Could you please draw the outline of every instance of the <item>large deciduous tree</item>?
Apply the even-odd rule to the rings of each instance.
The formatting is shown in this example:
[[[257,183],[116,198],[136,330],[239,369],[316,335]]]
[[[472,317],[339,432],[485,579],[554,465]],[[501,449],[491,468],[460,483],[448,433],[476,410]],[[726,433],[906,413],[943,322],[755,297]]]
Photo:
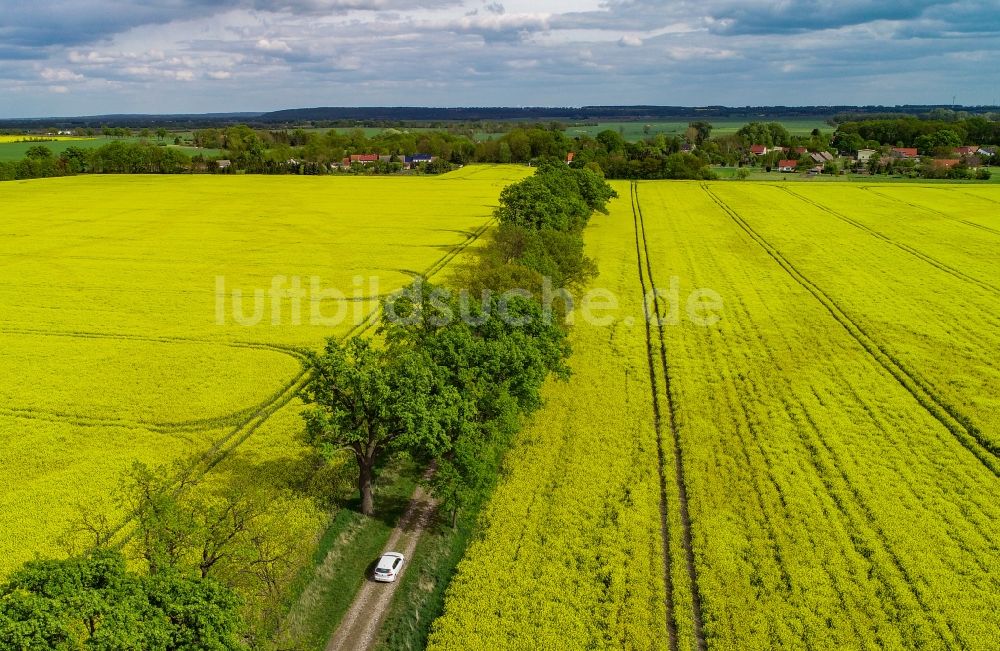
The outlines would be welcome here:
[[[304,393],[305,402],[311,406],[304,414],[310,441],[322,450],[350,449],[358,463],[358,486],[361,512],[366,515],[374,515],[373,484],[377,467],[391,451],[416,448],[434,452],[446,443],[444,433],[450,420],[457,417],[458,403],[461,398],[425,352],[398,346],[375,347],[369,339],[354,337],[343,343],[330,338],[323,353],[311,357],[312,378]]]

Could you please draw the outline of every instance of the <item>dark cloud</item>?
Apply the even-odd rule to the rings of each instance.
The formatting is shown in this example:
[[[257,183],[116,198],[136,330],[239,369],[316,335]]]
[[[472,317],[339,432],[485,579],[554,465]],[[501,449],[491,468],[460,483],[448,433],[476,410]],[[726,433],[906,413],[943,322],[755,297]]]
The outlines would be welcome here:
[[[941,3],[934,0],[895,0],[891,2],[860,0],[799,0],[795,2],[766,2],[753,0],[744,2],[709,3],[705,9],[708,13],[708,26],[710,31],[725,35],[801,33],[829,29],[834,29],[888,20],[897,21],[917,18],[930,8]],[[946,5],[957,4],[948,1]]]
[[[356,11],[380,12],[390,10],[441,7],[460,5],[461,0],[160,0],[124,2],[113,0],[38,0],[13,3],[3,9],[3,17],[0,23],[0,43],[19,46],[44,47],[56,45],[73,46],[92,43],[136,27],[148,25],[163,25],[174,21],[196,19],[238,9],[307,15],[325,15]]]
[[[8,116],[70,112],[253,110],[324,104],[583,104],[606,103],[726,104],[891,103],[935,101],[967,88],[978,95],[962,100],[990,102],[1000,79],[994,62],[1000,58],[1000,0],[901,0],[894,3],[833,0],[605,0],[586,11],[570,0],[531,4],[524,0],[164,0],[138,4],[97,0],[41,0],[8,8],[0,21],[0,77],[6,81],[3,111]]]

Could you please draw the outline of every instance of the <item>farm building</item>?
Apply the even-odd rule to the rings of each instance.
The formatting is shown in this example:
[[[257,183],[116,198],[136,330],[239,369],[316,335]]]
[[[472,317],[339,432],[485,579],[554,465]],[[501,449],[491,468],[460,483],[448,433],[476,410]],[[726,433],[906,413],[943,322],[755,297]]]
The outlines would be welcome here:
[[[350,164],[358,163],[362,164],[366,164],[379,161],[379,154],[351,154],[348,160]]]
[[[786,160],[780,160],[778,164],[778,171],[784,173],[791,172],[795,172],[798,164],[797,160],[788,159]]]
[[[416,153],[411,156],[405,156],[404,162],[407,167],[411,167],[416,164],[432,162],[437,158],[429,154],[421,153]]]
[[[891,155],[896,158],[905,159],[914,159],[918,157],[918,150],[915,148],[905,148],[895,147],[891,149]]]
[[[873,149],[858,149],[856,159],[859,162],[867,162],[877,151]]]
[[[754,155],[761,156],[765,155],[768,151],[768,148],[764,145],[752,145],[750,148],[750,153]]]

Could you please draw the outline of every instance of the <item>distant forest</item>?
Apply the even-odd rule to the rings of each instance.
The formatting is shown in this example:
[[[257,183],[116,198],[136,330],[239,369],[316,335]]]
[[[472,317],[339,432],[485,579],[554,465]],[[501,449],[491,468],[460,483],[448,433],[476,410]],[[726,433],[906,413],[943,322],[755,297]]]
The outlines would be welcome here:
[[[932,105],[869,106],[837,106],[750,106],[738,107],[716,106],[695,107],[675,106],[501,107],[321,107],[288,109],[269,112],[250,112],[155,115],[114,114],[91,116],[12,119],[0,120],[0,129],[18,129],[99,127],[106,124],[134,128],[163,126],[170,129],[220,127],[238,124],[266,127],[312,123],[322,127],[445,126],[449,123],[483,121],[622,121],[744,119],[748,121],[762,121],[795,118],[815,118],[843,121],[855,120],[865,116],[889,117],[910,116],[922,117],[936,110],[953,110],[979,114],[997,111],[999,107]]]

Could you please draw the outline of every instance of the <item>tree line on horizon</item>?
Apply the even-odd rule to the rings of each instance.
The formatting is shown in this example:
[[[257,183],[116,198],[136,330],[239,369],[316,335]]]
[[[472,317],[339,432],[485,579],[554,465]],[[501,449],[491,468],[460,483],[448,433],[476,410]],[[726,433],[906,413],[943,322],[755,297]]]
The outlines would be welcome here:
[[[995,115],[968,115],[938,111],[925,117],[885,116],[840,122],[832,134],[816,129],[808,136],[794,136],[779,122],[750,122],[733,134],[713,135],[711,122],[691,121],[683,136],[649,135],[637,141],[628,141],[620,131],[607,129],[593,136],[583,134],[570,137],[559,122],[512,126],[497,137],[479,137],[467,129],[422,131],[388,128],[370,137],[361,129],[319,131],[302,129],[280,130],[254,129],[246,125],[194,130],[190,140],[195,147],[226,152],[220,156],[190,155],[163,142],[162,134],[157,134],[158,142],[122,140],[91,149],[71,146],[57,156],[42,143],[31,147],[22,161],[0,162],[0,180],[7,180],[90,173],[140,173],[387,174],[404,172],[403,158],[419,153],[434,156],[434,163],[424,163],[406,173],[438,173],[469,163],[531,163],[550,156],[566,160],[572,152],[571,167],[587,167],[610,179],[712,179],[711,166],[772,165],[778,161],[750,155],[750,145],[849,153],[868,147],[917,147],[925,156],[961,145],[1000,145],[1000,123]],[[377,153],[389,160],[343,166],[342,161],[352,154]],[[797,158],[794,152],[781,157]]]

